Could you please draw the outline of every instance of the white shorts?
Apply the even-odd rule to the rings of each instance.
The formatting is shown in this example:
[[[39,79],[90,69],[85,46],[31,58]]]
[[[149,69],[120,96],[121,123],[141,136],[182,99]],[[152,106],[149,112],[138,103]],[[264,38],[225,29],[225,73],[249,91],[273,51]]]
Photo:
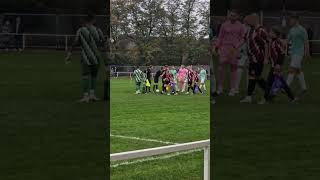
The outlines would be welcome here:
[[[205,78],[201,78],[200,82],[202,83],[200,84],[204,84],[205,82]]]
[[[299,69],[301,69],[302,59],[303,61],[303,56],[301,55],[291,55],[291,59],[290,66],[291,67]]]

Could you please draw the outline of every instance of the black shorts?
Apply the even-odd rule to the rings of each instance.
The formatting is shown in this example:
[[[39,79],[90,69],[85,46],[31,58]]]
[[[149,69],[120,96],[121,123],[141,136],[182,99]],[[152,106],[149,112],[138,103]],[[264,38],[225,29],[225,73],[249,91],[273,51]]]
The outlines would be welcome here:
[[[188,86],[190,86],[191,87],[193,83],[191,82],[193,81],[188,81]]]
[[[255,77],[260,77],[263,71],[264,64],[262,63],[250,63],[249,66],[249,75]]]

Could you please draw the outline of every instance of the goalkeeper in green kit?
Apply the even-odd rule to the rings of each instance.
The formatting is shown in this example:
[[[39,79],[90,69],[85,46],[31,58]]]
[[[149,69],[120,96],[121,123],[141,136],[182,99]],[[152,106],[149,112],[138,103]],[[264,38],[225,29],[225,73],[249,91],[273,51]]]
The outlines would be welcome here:
[[[81,45],[81,72],[82,76],[83,96],[78,102],[86,102],[84,103],[94,102],[100,100],[96,96],[96,92],[97,78],[100,65],[102,58],[101,54],[99,50],[99,46],[101,46],[105,43],[105,39],[103,34],[101,30],[95,26],[95,15],[89,14],[86,18],[85,25],[78,29],[76,36],[71,48],[69,50],[68,55],[66,59],[66,63],[70,63],[70,60],[72,53],[73,48],[77,45]]]

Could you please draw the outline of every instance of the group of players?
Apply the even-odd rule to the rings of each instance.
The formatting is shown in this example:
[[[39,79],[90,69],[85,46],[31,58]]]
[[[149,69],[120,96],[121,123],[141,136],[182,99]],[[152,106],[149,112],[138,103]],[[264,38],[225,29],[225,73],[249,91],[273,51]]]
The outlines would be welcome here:
[[[297,14],[291,14],[289,17],[289,25],[291,26],[288,34],[286,40],[282,40],[283,34],[281,27],[272,27],[268,33],[264,27],[259,24],[259,16],[256,14],[252,14],[245,17],[242,24],[239,20],[239,14],[236,10],[232,10],[228,16],[228,20],[222,24],[219,33],[218,38],[212,43],[215,55],[219,57],[217,85],[214,89],[213,96],[215,97],[223,93],[224,89],[223,84],[224,84],[225,66],[229,65],[231,70],[230,87],[229,96],[235,96],[239,91],[239,86],[244,69],[248,68],[248,73],[247,96],[239,102],[251,104],[256,85],[258,85],[264,90],[264,96],[259,104],[271,103],[274,96],[279,92],[283,92],[287,94],[291,102],[295,102],[299,97],[306,93],[307,89],[303,73],[301,67],[303,59],[310,56],[307,31],[299,23],[299,18]],[[301,88],[301,92],[296,96],[293,95],[290,86],[295,76],[298,77]],[[283,73],[283,65],[287,52],[290,58],[289,72],[286,80],[284,80]],[[267,80],[264,79],[263,72],[267,64],[271,64]]]
[[[136,86],[136,90],[135,94],[139,94],[144,93],[142,94],[154,93],[158,93],[170,95],[176,95],[184,93],[188,95],[192,95],[198,93],[204,94],[207,91],[205,83],[207,79],[207,72],[203,66],[202,66],[196,70],[193,69],[192,65],[186,67],[182,64],[177,70],[175,66],[168,67],[168,65],[164,66],[154,74],[153,79],[153,84],[152,81],[152,73],[153,67],[151,64],[147,69],[143,71],[137,66],[133,73],[133,77],[135,81]],[[159,79],[163,81],[159,85]],[[151,91],[151,86],[153,87],[153,91]],[[161,86],[161,89],[158,88]]]

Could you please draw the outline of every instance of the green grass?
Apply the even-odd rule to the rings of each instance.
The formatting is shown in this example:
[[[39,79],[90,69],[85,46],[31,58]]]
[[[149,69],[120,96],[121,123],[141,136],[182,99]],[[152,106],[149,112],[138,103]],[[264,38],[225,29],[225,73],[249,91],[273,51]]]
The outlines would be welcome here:
[[[33,51],[35,52],[12,53],[0,53],[0,70],[1,74],[0,79],[0,152],[1,156],[0,165],[1,172],[0,179],[10,180],[33,179],[49,180],[64,179],[90,180],[95,179],[105,179],[106,175],[104,158],[107,154],[105,136],[106,121],[104,119],[104,107],[103,103],[89,104],[79,104],[75,101],[81,97],[80,70],[79,56],[73,58],[74,62],[68,66],[64,64],[64,53],[57,52]],[[99,90],[98,95],[102,97],[102,75],[99,82]]]
[[[213,147],[211,156],[214,161],[211,161],[212,167],[212,179],[227,180],[233,179],[242,180],[315,180],[319,179],[320,173],[319,169],[320,155],[319,106],[320,98],[319,94],[320,90],[319,80],[320,76],[320,58],[313,58],[310,62],[305,64],[303,68],[309,90],[305,97],[304,96],[298,104],[289,104],[286,95],[280,95],[275,99],[275,103],[266,105],[248,104],[240,104],[239,100],[246,95],[244,90],[238,97],[228,97],[224,95],[217,98],[217,105],[213,106],[212,141]],[[293,90],[296,95],[299,91],[298,81],[296,80],[293,85]],[[256,99],[260,100],[262,91],[257,87],[257,94]]]
[[[207,139],[209,138],[209,106],[209,96],[199,94],[192,96],[183,95],[175,96],[169,96],[157,94],[139,95],[134,95],[135,87],[134,82],[129,79],[111,79],[111,134],[167,141],[177,143],[182,143]],[[203,152],[197,152],[189,154],[182,155],[166,159],[157,160],[115,167],[111,167],[111,180],[123,180],[128,179],[147,180],[151,179],[158,180],[174,180],[189,179],[194,180],[202,178],[203,164]],[[115,137],[111,137],[111,153],[130,151],[167,145],[162,143],[123,139]],[[111,164],[117,164],[117,162]]]

